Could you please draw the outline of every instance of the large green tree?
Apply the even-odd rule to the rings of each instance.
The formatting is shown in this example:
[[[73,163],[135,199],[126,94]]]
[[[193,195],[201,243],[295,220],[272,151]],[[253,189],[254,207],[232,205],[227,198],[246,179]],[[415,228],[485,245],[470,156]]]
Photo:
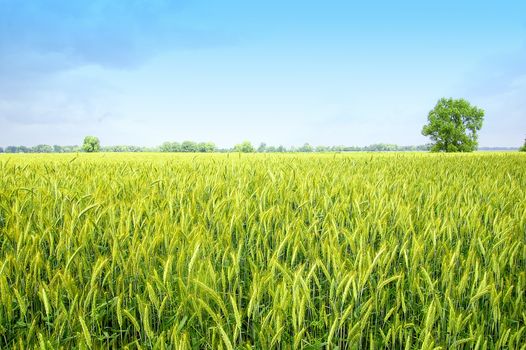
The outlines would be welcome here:
[[[428,124],[423,127],[422,132],[423,136],[429,136],[434,143],[431,148],[431,151],[438,152],[471,152],[477,149],[478,143],[478,132],[482,127],[484,116],[484,110],[472,105],[464,99],[441,98],[433,109],[428,113]]]
[[[82,147],[83,151],[88,152],[99,152],[100,150],[100,142],[98,138],[94,136],[87,136],[84,138],[84,142]]]
[[[522,152],[526,152],[526,140],[525,138],[524,144],[520,149],[519,147],[519,151]]]

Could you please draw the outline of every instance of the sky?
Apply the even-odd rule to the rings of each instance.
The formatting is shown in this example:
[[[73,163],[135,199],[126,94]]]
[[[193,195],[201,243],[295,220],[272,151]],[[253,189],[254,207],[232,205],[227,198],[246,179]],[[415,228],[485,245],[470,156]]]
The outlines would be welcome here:
[[[48,144],[70,145],[81,144],[85,135],[98,135],[103,145],[129,144],[154,147],[165,141],[211,141],[222,147],[229,147],[244,140],[272,145],[366,145],[377,143],[415,145],[430,142],[420,133],[429,112],[440,97],[464,98],[487,112],[479,140],[481,146],[520,146],[526,136],[526,1],[325,1],[267,0],[263,1],[115,0],[0,0],[0,146]]]

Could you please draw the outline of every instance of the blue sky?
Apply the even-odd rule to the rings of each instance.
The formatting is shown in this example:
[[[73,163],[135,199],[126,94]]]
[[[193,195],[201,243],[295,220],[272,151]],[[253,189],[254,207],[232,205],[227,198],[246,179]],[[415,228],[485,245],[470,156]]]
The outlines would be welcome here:
[[[225,148],[246,139],[255,143],[298,145],[308,142],[314,145],[366,145],[374,143],[422,144],[428,141],[420,132],[429,111],[440,97],[463,97],[487,111],[485,123],[480,135],[480,146],[520,146],[526,135],[526,2],[520,1],[277,1],[95,0],[91,1],[27,0],[0,0],[0,145],[79,144],[86,134],[98,135],[104,145],[131,144],[153,146],[166,141],[213,141]]]

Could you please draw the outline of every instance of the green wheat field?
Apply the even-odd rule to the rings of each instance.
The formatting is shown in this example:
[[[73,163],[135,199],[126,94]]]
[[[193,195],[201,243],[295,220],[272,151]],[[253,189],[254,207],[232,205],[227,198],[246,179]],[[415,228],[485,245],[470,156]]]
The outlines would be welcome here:
[[[299,154],[142,154],[0,155],[0,349],[98,349],[103,348],[184,349],[526,349],[526,154],[510,153],[438,154],[409,153]]]

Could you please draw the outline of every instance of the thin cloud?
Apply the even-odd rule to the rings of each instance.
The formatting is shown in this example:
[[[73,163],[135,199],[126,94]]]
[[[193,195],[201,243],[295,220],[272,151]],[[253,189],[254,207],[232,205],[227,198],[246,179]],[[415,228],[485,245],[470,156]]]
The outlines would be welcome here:
[[[13,67],[27,68],[31,69],[31,63],[51,70],[64,69],[83,64],[94,64],[109,68],[126,68],[136,66],[158,52],[178,48],[196,48],[223,45],[230,41],[225,36],[211,31],[184,27],[178,24],[174,17],[184,6],[184,1],[152,1],[138,0],[134,1],[114,0],[82,1],[60,1],[56,0],[38,1],[27,1],[5,0],[0,2],[0,51],[3,57],[0,63],[0,71],[6,71]],[[46,61],[51,56],[57,63]]]
[[[468,84],[467,89],[471,94],[482,97],[487,97],[511,92],[524,88],[523,80],[526,75],[526,42],[522,48],[514,52],[494,56],[484,62],[467,77]]]
[[[156,55],[169,50],[204,48],[231,44],[225,36],[210,31],[180,26],[173,18],[185,7],[185,1],[177,0],[136,1],[113,0],[77,1],[45,0],[0,0],[0,118],[12,123],[39,124],[73,122],[90,118],[90,113],[94,113],[97,98],[107,87],[102,77],[98,80],[86,74],[67,74],[81,70],[85,67],[98,67],[103,70],[117,70],[135,69]],[[111,115],[110,111],[102,110],[92,117],[99,120],[101,115]],[[67,76],[65,84],[56,83],[58,77]],[[71,89],[67,85],[87,87]]]

